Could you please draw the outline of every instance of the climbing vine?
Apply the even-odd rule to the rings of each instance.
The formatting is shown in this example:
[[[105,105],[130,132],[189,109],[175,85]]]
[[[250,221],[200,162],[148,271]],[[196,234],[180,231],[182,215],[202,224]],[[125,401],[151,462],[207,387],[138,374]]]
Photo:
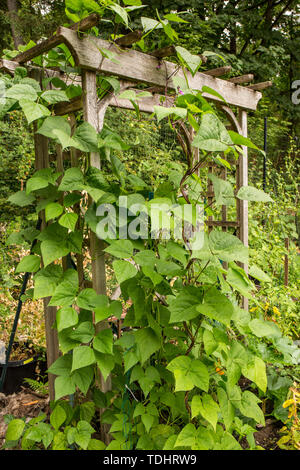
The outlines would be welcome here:
[[[54,165],[37,171],[26,183],[26,187],[9,198],[11,203],[21,206],[36,204],[36,214],[44,219],[44,226],[36,235],[37,242],[32,253],[19,262],[17,272],[34,272],[34,289],[26,295],[34,299],[50,297],[49,306],[57,306],[56,327],[61,355],[48,371],[55,376],[55,398],[49,424],[43,414],[26,424],[23,420],[10,420],[6,437],[6,446],[16,446],[20,440],[22,448],[83,449],[241,449],[240,439],[246,436],[250,449],[256,448],[253,436],[256,424],[265,424],[260,402],[267,389],[266,363],[276,363],[284,353],[286,361],[295,362],[297,352],[274,323],[251,315],[239,306],[241,297],[252,298],[255,286],[241,266],[248,263],[248,250],[234,234],[216,229],[203,233],[202,244],[194,249],[191,241],[198,229],[193,216],[184,220],[190,231],[177,232],[176,215],[189,205],[196,214],[199,203],[205,196],[200,166],[211,162],[232,171],[229,159],[237,159],[244,145],[258,150],[250,140],[226,129],[218,112],[204,97],[204,93],[219,95],[208,87],[198,90],[191,89],[187,79],[175,78],[177,93],[172,96],[174,105],[166,107],[164,100],[153,110],[158,123],[165,118],[177,135],[187,162],[184,169],[171,171],[166,182],[153,188],[135,174],[128,172],[114,152],[127,149],[129,145],[107,126],[99,133],[78,114],[75,125],[66,117],[55,116],[53,107],[83,93],[79,86],[69,85],[57,78],[46,78],[40,83],[28,76],[25,68],[19,66],[13,78],[5,76],[6,100],[1,109],[2,116],[14,109],[22,109],[29,123],[34,123],[36,134],[49,138],[52,148],[81,152],[78,161],[62,171]],[[104,251],[112,260],[115,275],[121,291],[120,298],[114,300],[85,285],[84,274],[72,268],[89,244],[89,233],[99,234],[99,225],[110,224],[96,208],[105,204],[115,209],[116,227],[104,241]],[[124,1],[124,7],[114,2],[74,1],[66,0],[66,13],[71,20],[77,21],[91,12],[116,14],[116,24],[128,26],[130,10],[143,7],[139,0]],[[210,215],[222,205],[233,205],[237,199],[273,203],[266,193],[250,186],[241,188],[236,195],[234,186],[215,175],[208,175],[214,187],[215,198],[212,205],[204,203],[205,214]],[[154,205],[160,206],[163,215],[171,220],[170,238],[160,229],[155,240],[148,228],[143,238],[127,239],[120,233],[126,234],[138,213],[140,226],[149,219],[147,214]],[[145,38],[159,27],[172,42],[178,39],[172,23],[184,20],[173,13],[161,19],[142,18],[144,36],[138,46],[145,48]],[[150,92],[121,91],[116,77],[101,77],[99,99],[111,92],[131,101],[139,117],[139,100]],[[178,67],[195,74],[201,64],[201,58],[180,47],[176,47]],[[41,64],[56,64],[74,73],[67,49],[61,48],[40,59]],[[95,409],[100,409],[101,428],[109,429],[110,438],[95,439]],[[120,210],[125,196],[129,206],[138,205],[143,208],[129,215],[125,223]],[[99,153],[105,165],[101,170],[90,165],[89,152]],[[254,264],[250,269],[251,277],[267,283],[269,278]],[[124,302],[130,304],[120,331],[113,326],[113,319],[122,319]],[[72,407],[64,398],[74,395],[87,397]],[[192,143],[186,140],[183,130],[189,126],[195,131]],[[242,376],[250,381],[251,385],[244,391],[239,384]],[[99,385],[104,382],[112,384],[104,394]],[[109,50],[104,52],[106,58],[114,60]],[[195,149],[199,150],[199,160],[195,161]]]

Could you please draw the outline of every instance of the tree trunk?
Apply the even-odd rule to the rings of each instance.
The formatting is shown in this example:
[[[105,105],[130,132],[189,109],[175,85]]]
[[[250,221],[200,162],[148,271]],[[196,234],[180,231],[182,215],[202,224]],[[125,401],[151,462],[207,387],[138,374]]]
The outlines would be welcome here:
[[[9,14],[11,25],[11,29],[14,42],[15,49],[18,49],[19,46],[24,44],[23,38],[22,37],[18,28],[18,24],[19,20],[18,15],[18,1],[16,0],[7,0],[7,6]]]

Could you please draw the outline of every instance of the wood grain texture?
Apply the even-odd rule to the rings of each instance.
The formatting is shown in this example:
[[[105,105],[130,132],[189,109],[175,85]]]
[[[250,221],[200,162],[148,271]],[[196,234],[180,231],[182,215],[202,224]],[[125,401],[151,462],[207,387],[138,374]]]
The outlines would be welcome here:
[[[73,53],[76,64],[84,69],[92,70],[109,75],[113,75],[140,83],[163,87],[175,90],[176,86],[173,81],[174,76],[180,77],[184,79],[184,73],[176,64],[166,61],[159,61],[156,57],[133,50],[121,50],[111,43],[100,38],[88,36],[80,39],[75,32],[63,27],[60,27],[58,33]],[[206,73],[197,72],[194,77],[187,71],[190,88],[201,90],[204,85],[210,87],[222,95],[228,104],[235,105],[247,109],[255,110],[262,95],[258,92],[211,76]],[[104,57],[101,52],[105,49],[107,49],[114,54],[114,59],[119,63],[116,63]],[[205,93],[203,96],[215,101],[221,101],[218,97]]]

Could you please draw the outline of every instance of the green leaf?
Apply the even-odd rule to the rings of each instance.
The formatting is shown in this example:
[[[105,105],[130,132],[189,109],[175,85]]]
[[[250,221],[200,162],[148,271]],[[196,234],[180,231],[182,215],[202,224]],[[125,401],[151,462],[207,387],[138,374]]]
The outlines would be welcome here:
[[[121,258],[131,258],[133,254],[133,246],[130,240],[115,240],[117,241],[113,241],[111,245],[104,250],[106,252],[111,254],[116,257]]]
[[[75,330],[73,330],[69,336],[72,339],[78,341],[82,343],[89,343],[92,339],[94,337],[95,331],[94,327],[92,322],[87,321],[85,322],[81,322]]]
[[[209,355],[211,355],[218,347],[218,342],[216,341],[212,332],[206,329],[205,329],[203,333],[203,340],[205,352]]]
[[[63,210],[63,207],[58,203],[53,202],[53,203],[48,204],[45,209],[45,213],[46,221],[47,222],[52,219],[54,219],[62,214]]]
[[[205,294],[203,303],[196,307],[197,311],[203,314],[228,326],[230,325],[230,321],[233,314],[234,309],[232,304],[227,297],[223,294],[215,287],[211,287]]]
[[[46,107],[42,105],[26,99],[21,99],[19,102],[22,109],[29,124],[34,121],[43,117],[49,116],[51,113]]]
[[[45,100],[48,104],[54,104],[60,102],[64,102],[69,101],[69,99],[65,92],[66,91],[58,90],[47,90],[41,94],[41,98]]]
[[[105,450],[106,446],[101,440],[95,439],[90,439],[87,449],[88,450],[98,451],[101,450]]]
[[[253,263],[249,269],[249,275],[262,282],[272,282],[272,280],[268,274],[267,274],[254,264]]]
[[[253,360],[254,361],[249,362],[242,367],[242,372],[245,377],[252,381],[265,393],[267,388],[267,382],[266,367],[265,362],[261,359],[259,357],[255,356]]]
[[[28,255],[21,260],[16,269],[16,273],[24,272],[33,273],[38,271],[40,267],[41,260],[39,256],[35,255]]]
[[[84,367],[74,371],[72,374],[72,377],[75,384],[81,391],[84,395],[86,395],[93,380],[94,376],[94,371],[92,366],[87,366],[89,367]]]
[[[25,84],[16,84],[6,91],[6,97],[9,98],[14,99],[19,101],[25,98],[28,102],[32,102],[36,101],[38,96],[37,95],[36,91],[31,85]]]
[[[161,338],[159,338],[153,329],[149,327],[145,328],[135,331],[135,339],[138,347],[138,351],[141,359],[142,364],[153,354],[161,347]]]
[[[231,139],[224,125],[218,118],[215,114],[209,113],[205,113],[202,117],[199,130],[196,135],[193,141],[192,145],[203,150],[210,151],[223,151],[227,150],[228,146],[232,145]]]
[[[205,365],[199,360],[193,360],[189,357],[185,356],[179,356],[174,359],[168,364],[167,369],[174,373],[175,381],[176,385],[175,387],[175,391],[185,391],[192,390],[196,386],[206,392],[208,391],[209,381],[209,376],[208,371]]]
[[[55,378],[55,399],[56,401],[65,396],[74,394],[76,389],[75,385],[71,377],[69,376],[60,376]]]
[[[84,184],[84,178],[82,173],[80,169],[76,167],[72,168],[67,169],[62,180],[60,185],[58,189],[60,191],[72,191],[76,190],[80,191],[84,189],[85,185]]]
[[[120,284],[125,281],[136,276],[137,272],[137,271],[136,267],[131,264],[130,262],[122,260],[117,260],[113,262],[113,266],[118,283]]]
[[[164,15],[164,18],[169,21],[172,21],[182,23],[188,23],[188,22],[182,19],[182,18],[177,15],[173,13],[169,13],[169,14]]]
[[[61,216],[58,222],[61,226],[65,227],[72,231],[76,230],[75,229],[78,218],[78,214],[77,214],[73,212],[69,212],[71,213],[67,213]]]
[[[113,356],[101,353],[100,353],[96,351],[94,353],[97,364],[104,379],[106,381],[109,375],[113,369],[115,364],[115,360]]]
[[[195,426],[191,423],[189,423],[182,429],[178,436],[174,447],[193,447],[195,440],[196,434],[196,430]]]
[[[220,410],[222,415],[226,430],[229,430],[231,426],[234,419],[235,413],[234,408],[232,404],[228,398],[226,391],[220,387],[218,387],[217,392],[218,399],[220,407]]]
[[[254,395],[251,391],[246,391],[242,393],[242,397],[241,401],[238,406],[239,409],[243,415],[247,417],[252,418],[258,423],[264,425],[265,425],[265,420],[264,415],[261,409],[258,405],[257,403],[261,402],[261,400]]]
[[[213,174],[209,174],[208,177],[213,183],[214,191],[216,199],[216,205],[235,205],[235,200],[233,188],[231,184],[227,181],[217,177]]]
[[[205,85],[202,88],[202,93],[207,93],[213,96],[215,96],[219,98],[222,101],[226,103],[226,101],[223,97],[222,95],[221,95],[216,91],[210,87]],[[229,131],[228,134],[230,135]]]
[[[160,22],[151,18],[143,17],[141,17],[141,20],[144,32],[146,33],[149,31],[150,31],[155,28],[156,29],[161,29],[163,26]]]
[[[49,304],[51,306],[69,306],[74,302],[75,298],[78,288],[78,275],[76,271],[72,269],[69,269],[64,273],[63,280],[56,288]]]
[[[57,242],[53,240],[46,240],[41,243],[41,251],[43,259],[44,264],[45,268],[47,266],[54,261],[65,256],[69,253],[69,249],[64,244]]]
[[[254,319],[249,322],[249,327],[253,334],[254,334],[258,337],[278,337],[282,336],[281,330],[279,328],[275,323],[258,319]]]
[[[69,376],[71,371],[72,361],[72,357],[70,354],[66,354],[61,356],[49,367],[48,371],[52,374],[59,376]]]
[[[113,336],[112,331],[109,327],[109,329],[105,329],[100,331],[96,336],[94,339],[93,344],[93,348],[97,350],[98,352],[106,354],[113,354]]]
[[[128,27],[128,23],[129,19],[128,15],[125,9],[120,6],[121,5],[115,4],[111,4],[110,7],[110,9],[114,11],[123,21],[126,26]]]
[[[149,433],[150,430],[154,422],[155,418],[150,414],[143,414],[141,418],[142,421],[145,427],[147,433]]]
[[[191,405],[192,414],[192,418],[200,414],[212,425],[216,432],[216,427],[218,419],[219,406],[213,399],[210,394],[206,394],[201,397],[197,395],[193,397]]]
[[[154,106],[154,111],[157,117],[158,122],[159,122],[166,117],[173,115],[176,117],[181,118],[185,118],[187,114],[187,109],[184,108],[174,107],[169,108],[161,106]]]
[[[242,200],[245,200],[259,202],[274,202],[272,198],[266,193],[264,191],[251,186],[244,186],[239,189],[239,190],[236,197]]]
[[[209,246],[214,255],[223,260],[229,262],[234,260],[246,263],[248,262],[248,248],[235,236],[229,233],[218,230],[213,230],[209,236]]]
[[[170,323],[182,322],[183,321],[188,321],[199,316],[199,312],[197,307],[202,301],[202,292],[198,289],[194,287],[189,287],[182,290],[176,298],[172,297],[168,298],[169,309],[171,313]]]
[[[34,200],[35,202],[35,198],[32,194],[28,194],[24,191],[18,191],[18,192],[12,195],[8,198],[8,201],[20,207],[25,207],[25,206],[33,204]]]
[[[13,420],[9,422],[6,433],[5,437],[7,442],[8,441],[18,441],[22,435],[25,426],[25,422],[23,420],[19,419],[13,419]]]
[[[75,370],[85,367],[86,367],[92,364],[96,361],[93,349],[91,347],[87,346],[78,346],[73,349],[73,351],[72,372]]]
[[[201,58],[200,56],[191,54],[188,50],[180,46],[175,47],[178,56],[184,63],[193,75],[195,75],[195,74],[199,68],[202,62]]]
[[[75,147],[84,152],[97,152],[98,150],[97,133],[95,129],[91,124],[85,122],[79,126],[76,130],[72,138],[72,146]]]
[[[57,329],[58,331],[62,331],[64,329],[74,326],[78,323],[78,313],[71,307],[65,306],[67,307],[63,307],[57,311],[56,319]]]
[[[99,295],[98,298],[97,302],[97,306],[95,309],[95,320],[97,323],[109,317],[110,316],[109,301],[107,296],[105,295]]]
[[[57,431],[65,421],[67,417],[65,410],[58,404],[54,409],[51,414],[50,417],[50,422],[54,429]]]
[[[229,130],[228,132],[234,144],[240,146],[245,146],[254,149],[259,150],[259,148],[248,138],[234,131]]]

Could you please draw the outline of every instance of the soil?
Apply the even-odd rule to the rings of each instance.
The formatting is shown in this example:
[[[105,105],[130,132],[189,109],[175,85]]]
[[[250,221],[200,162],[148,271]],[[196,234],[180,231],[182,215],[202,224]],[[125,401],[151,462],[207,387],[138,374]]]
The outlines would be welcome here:
[[[25,416],[27,422],[32,418],[37,417],[41,413],[49,414],[50,409],[49,406],[49,396],[43,396],[27,388],[23,387],[19,393],[8,395],[0,394],[0,450],[3,444],[7,427],[7,425],[4,420],[4,415],[12,415],[16,418],[24,418]]]

